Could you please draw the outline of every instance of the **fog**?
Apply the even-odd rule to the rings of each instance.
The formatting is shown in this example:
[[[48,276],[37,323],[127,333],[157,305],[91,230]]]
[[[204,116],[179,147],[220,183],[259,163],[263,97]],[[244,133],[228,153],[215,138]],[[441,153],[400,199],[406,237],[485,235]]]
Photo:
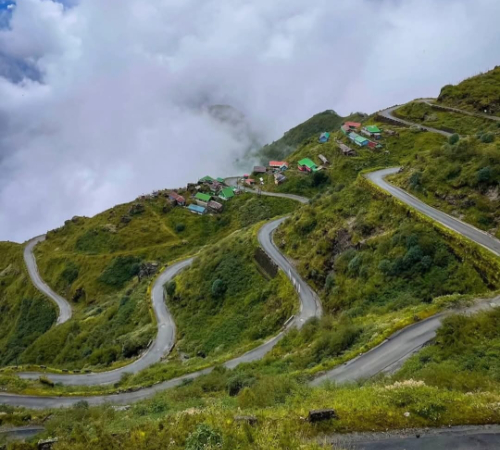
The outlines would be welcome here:
[[[64,4],[48,0],[20,0],[13,7],[0,9],[0,240],[22,241],[58,226],[74,215],[91,215],[155,189],[181,186],[204,175],[225,176],[237,172],[236,163],[252,145],[274,141],[292,127],[320,111],[333,109],[343,116],[353,111],[372,111],[417,97],[438,96],[440,87],[494,67],[499,62],[500,32],[497,22],[500,15],[500,3],[496,0],[345,0],[341,3],[323,0],[253,0],[164,0],[120,1],[82,0]],[[209,114],[208,106],[229,104],[247,118],[236,129]]]

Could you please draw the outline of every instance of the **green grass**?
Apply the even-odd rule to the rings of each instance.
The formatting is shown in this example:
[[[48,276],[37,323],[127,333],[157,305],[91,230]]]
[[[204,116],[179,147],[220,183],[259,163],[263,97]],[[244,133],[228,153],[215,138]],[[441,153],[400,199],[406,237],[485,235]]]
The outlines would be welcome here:
[[[469,116],[456,112],[444,111],[436,109],[425,103],[417,102],[413,102],[405,105],[395,111],[395,115],[406,120],[434,128],[462,135],[473,135],[479,132],[488,133],[486,132],[496,133],[500,131],[499,123],[485,118]]]
[[[467,79],[455,86],[449,85],[443,87],[438,98],[438,102],[446,105],[481,113],[485,112],[492,115],[500,115],[500,67],[497,66],[492,70]]]
[[[202,354],[206,356],[217,356],[276,334],[286,321],[298,307],[298,298],[290,282],[283,275],[271,280],[262,274],[254,259],[254,252],[258,245],[255,235],[250,230],[237,233],[204,251],[190,269],[181,274],[175,281],[176,287],[175,294],[169,297],[168,303],[175,319],[179,341],[176,348],[192,357]]]
[[[477,137],[462,139],[454,145],[447,144],[434,146],[423,151],[418,157],[407,164],[403,173],[393,177],[394,182],[429,204],[445,211],[483,230],[489,230],[498,237],[500,237],[498,229],[500,205],[500,197],[498,193],[500,178],[500,156],[498,143],[485,144]]]
[[[149,295],[147,289],[149,280],[139,281],[136,275],[142,263],[157,261],[160,266],[197,252],[201,248],[217,242],[237,230],[292,210],[297,207],[294,201],[243,194],[227,202],[224,213],[217,216],[195,216],[182,207],[163,211],[165,199],[140,200],[144,210],[134,215],[129,223],[123,224],[120,218],[139,202],[118,206],[92,218],[79,218],[66,222],[65,226],[48,234],[47,240],[36,248],[37,260],[42,278],[57,291],[73,303],[75,317],[66,324],[49,329],[55,320],[55,309],[43,300],[41,304],[48,306],[44,309],[16,295],[11,301],[19,310],[20,318],[12,332],[6,332],[13,327],[6,325],[5,364],[28,365],[37,364],[62,369],[104,369],[125,364],[140,353],[155,336],[156,328],[152,318]],[[17,270],[28,284],[30,292],[36,292],[22,272],[22,246],[14,246],[17,250]],[[271,333],[282,316],[275,311],[274,319],[259,331],[262,336]],[[238,343],[244,348],[250,343],[250,336],[258,338],[259,332],[255,331]],[[178,224],[185,225],[180,232],[173,232]],[[172,368],[173,373],[183,372],[183,367]],[[274,284],[272,301],[279,289]],[[236,316],[232,327],[238,329]],[[220,355],[228,356],[228,351],[223,351]]]
[[[54,305],[33,288],[25,271],[23,259],[23,249],[22,245],[5,242],[0,242],[0,361],[1,365],[15,364],[19,363],[19,356],[38,338],[50,329],[56,320],[56,311]]]

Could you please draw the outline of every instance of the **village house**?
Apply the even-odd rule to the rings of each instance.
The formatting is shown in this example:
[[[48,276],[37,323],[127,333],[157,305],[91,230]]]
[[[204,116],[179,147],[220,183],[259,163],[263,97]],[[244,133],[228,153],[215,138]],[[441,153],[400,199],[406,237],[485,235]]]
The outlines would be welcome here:
[[[356,130],[360,128],[361,127],[361,123],[348,121],[346,122],[342,125],[348,128],[346,129],[352,130]]]
[[[250,186],[254,185],[255,184],[255,180],[250,178],[246,178],[248,179],[245,179],[245,183]]]
[[[285,180],[286,182],[286,177],[282,174],[280,173],[276,173],[274,176],[276,186],[277,185],[282,184]]]
[[[199,192],[195,195],[196,202],[198,205],[206,208],[208,204],[212,197],[211,195]]]
[[[176,205],[184,206],[185,204],[185,198],[174,191],[168,193],[168,197],[172,204],[174,205],[178,204]]]
[[[392,136],[398,137],[399,139],[399,132],[397,132],[393,130],[388,129],[384,129],[384,131],[387,135]]]
[[[330,133],[326,132],[322,132],[319,138],[319,142],[321,143],[325,143],[328,142],[330,137]]]
[[[235,194],[232,188],[228,187],[224,188],[220,191],[219,196],[222,200],[228,200],[234,197]]]
[[[192,204],[188,206],[188,210],[189,210],[193,213],[200,215],[204,215],[206,212],[206,208],[204,207]]]
[[[253,171],[254,174],[265,174],[267,172],[267,168],[263,166],[254,166]]]
[[[275,169],[279,170],[284,171],[288,169],[289,165],[286,161],[271,161],[269,162],[269,166],[271,169]]]
[[[209,203],[208,201],[208,209],[216,213],[221,213],[223,210],[223,205],[220,203],[213,200],[212,199]]]
[[[357,134],[358,133],[350,132],[348,136],[355,144],[361,147],[368,146],[369,140]]]
[[[355,156],[356,154],[356,152],[352,149],[340,141],[337,141],[337,144],[342,152],[344,156]]]
[[[208,176],[206,176],[202,178],[197,182],[200,184],[211,184],[215,181],[212,177]]]
[[[320,160],[321,160],[324,165],[328,165],[329,163],[329,161],[324,155],[320,154],[318,156]]]
[[[377,126],[373,125],[368,125],[361,130],[362,133],[377,140],[381,138],[381,131]]]
[[[300,171],[311,172],[315,172],[319,170],[317,166],[312,160],[308,158],[304,158],[298,162],[298,168]]]
[[[217,177],[216,181],[220,183],[221,185],[225,185],[225,179],[220,177]]]
[[[214,180],[212,184],[210,186],[210,190],[216,194],[222,189],[222,184],[219,182]]]

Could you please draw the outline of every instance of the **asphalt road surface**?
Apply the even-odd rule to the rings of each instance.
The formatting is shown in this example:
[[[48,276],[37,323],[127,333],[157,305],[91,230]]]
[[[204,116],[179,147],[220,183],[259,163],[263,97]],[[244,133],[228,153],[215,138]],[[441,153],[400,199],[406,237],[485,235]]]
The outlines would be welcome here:
[[[328,443],[337,446],[334,448],[343,448],[355,450],[446,450],[450,449],[459,450],[496,450],[500,448],[500,425],[487,425],[485,426],[465,426],[448,428],[428,429],[406,430],[402,432],[374,433],[360,433],[351,435],[335,436],[327,439]]]
[[[455,218],[426,204],[398,187],[386,181],[384,177],[397,173],[400,168],[389,168],[366,174],[366,178],[409,206],[415,209],[450,229],[466,237],[482,246],[496,255],[500,257],[500,240],[483,231],[478,229]]]
[[[114,383],[118,382],[124,373],[137,373],[154,364],[160,361],[162,357],[170,352],[175,342],[176,333],[176,329],[174,321],[165,303],[163,286],[175,277],[184,269],[192,264],[194,258],[189,258],[166,268],[156,280],[151,291],[151,297],[153,309],[155,313],[158,328],[157,335],[155,340],[146,353],[132,363],[128,365],[118,369],[106,372],[74,375],[66,374],[43,374],[54,382],[69,385],[98,385]],[[24,372],[18,374],[20,378],[27,379],[38,379],[42,374],[37,372]]]
[[[34,247],[39,243],[45,240],[47,236],[43,235],[32,239],[26,244],[24,251],[24,260],[30,277],[36,288],[56,303],[59,309],[59,313],[57,321],[57,325],[64,323],[70,319],[72,315],[72,308],[68,301],[53,291],[40,277],[37,266],[35,257],[33,253]]]
[[[415,125],[427,131],[434,132],[442,135],[448,137],[452,135],[452,133],[418,124],[412,123],[412,122],[393,116],[393,112],[401,107],[403,105],[398,105],[391,107],[381,111],[378,114],[382,116],[393,120],[407,126],[411,126]]]

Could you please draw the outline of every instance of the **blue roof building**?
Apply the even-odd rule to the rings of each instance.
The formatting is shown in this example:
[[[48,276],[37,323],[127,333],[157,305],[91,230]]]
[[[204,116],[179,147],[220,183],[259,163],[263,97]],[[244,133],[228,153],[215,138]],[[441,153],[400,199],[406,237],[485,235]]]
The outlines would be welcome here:
[[[206,212],[206,208],[197,205],[192,204],[188,206],[188,209],[192,212],[200,215],[204,215]]]
[[[330,137],[330,133],[326,132],[322,132],[319,138],[319,142],[321,143],[327,143]]]

